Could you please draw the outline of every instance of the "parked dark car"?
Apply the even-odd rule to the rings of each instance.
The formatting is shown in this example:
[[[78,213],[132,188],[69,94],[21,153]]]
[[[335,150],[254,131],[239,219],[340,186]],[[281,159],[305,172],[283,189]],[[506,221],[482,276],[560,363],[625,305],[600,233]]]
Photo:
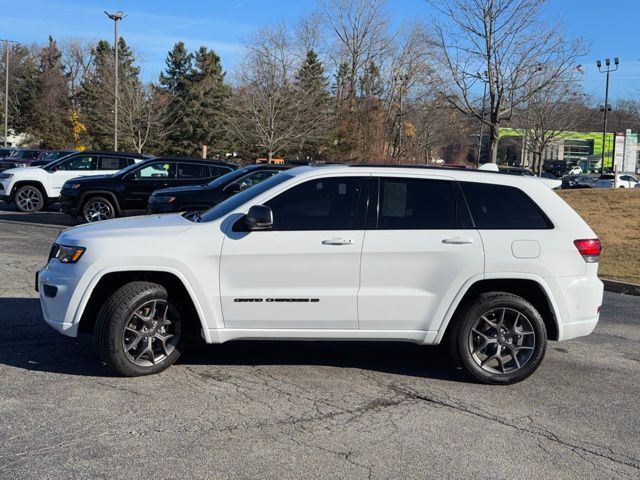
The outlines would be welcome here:
[[[561,187],[563,189],[573,189],[594,188],[597,178],[586,175],[568,175],[563,177]]]
[[[7,157],[11,155],[16,149],[11,147],[0,147],[0,159],[2,159]]]
[[[499,167],[499,173],[514,175],[535,176],[533,172],[527,168],[511,166],[507,166],[509,167]]]
[[[47,165],[49,163],[76,152],[75,150],[55,150],[51,151],[46,151],[42,152],[37,160],[31,162],[30,166],[34,166],[34,167]]]
[[[247,166],[228,173],[206,184],[161,189],[156,191],[149,197],[148,207],[149,213],[163,213],[193,210],[204,210],[216,205],[227,198],[272,176],[282,171],[294,167],[290,165],[260,164]]]
[[[60,197],[63,212],[73,216],[80,216],[87,222],[99,221],[117,217],[146,213],[149,195],[156,190],[172,186],[180,186],[206,183],[237,168],[235,165],[223,162],[182,158],[152,158],[123,169],[112,175],[75,178],[68,181],[63,186]]]
[[[8,156],[0,160],[0,172],[8,169],[20,167],[26,167],[31,166],[32,162],[37,161],[39,158],[41,150],[33,149],[16,149]]]

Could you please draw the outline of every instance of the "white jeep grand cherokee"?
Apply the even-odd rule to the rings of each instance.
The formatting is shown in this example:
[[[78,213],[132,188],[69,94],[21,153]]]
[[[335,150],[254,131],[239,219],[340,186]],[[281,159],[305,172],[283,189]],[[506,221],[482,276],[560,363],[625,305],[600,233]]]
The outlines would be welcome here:
[[[160,372],[177,360],[187,334],[198,330],[209,344],[238,339],[375,340],[407,341],[431,346],[446,340],[458,362],[470,375],[485,383],[514,383],[535,372],[545,353],[547,340],[564,340],[590,334],[598,321],[604,286],[597,277],[600,242],[585,222],[555,193],[535,178],[445,169],[329,166],[321,168],[303,167],[281,173],[229,199],[206,212],[119,219],[67,229],[56,239],[47,266],[38,274],[37,285],[46,322],[65,335],[77,336],[80,331],[93,331],[100,357],[121,375],[135,376]]]

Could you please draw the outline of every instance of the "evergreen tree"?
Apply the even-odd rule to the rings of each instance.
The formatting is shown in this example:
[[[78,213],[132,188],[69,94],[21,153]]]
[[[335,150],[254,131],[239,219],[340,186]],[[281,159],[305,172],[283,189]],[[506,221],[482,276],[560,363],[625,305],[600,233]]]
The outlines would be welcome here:
[[[71,104],[68,93],[67,81],[61,59],[61,53],[52,37],[49,37],[48,45],[40,50],[39,76],[37,94],[34,109],[33,120],[29,128],[29,132],[41,148],[68,148],[73,147],[73,128],[71,114]]]
[[[327,131],[329,116],[329,104],[328,81],[325,75],[324,68],[315,51],[309,50],[304,61],[295,76],[295,83],[296,93],[300,96],[301,116],[307,118],[303,123],[312,127],[301,144],[299,154],[305,158],[317,158],[327,142]]]
[[[225,74],[220,63],[220,58],[215,52],[202,47],[194,54],[188,53],[181,41],[169,53],[166,60],[166,70],[160,75],[160,84],[172,97],[171,114],[167,120],[174,123],[168,138],[167,151],[172,154],[184,156],[200,156],[201,145],[207,145],[210,153],[223,153],[226,147],[222,116],[227,98],[231,95],[231,88],[224,82]]]
[[[114,85],[115,81],[114,62],[114,50],[107,41],[102,40],[94,47],[91,73],[83,79],[80,92],[81,120],[86,127],[87,147],[99,149],[113,149],[114,117],[113,111],[114,103]],[[118,79],[119,94],[122,98],[122,93],[134,88],[140,88],[139,69],[135,63],[135,57],[123,38],[120,38],[118,45],[119,81]],[[131,150],[133,146],[125,143],[119,146],[119,150]]]

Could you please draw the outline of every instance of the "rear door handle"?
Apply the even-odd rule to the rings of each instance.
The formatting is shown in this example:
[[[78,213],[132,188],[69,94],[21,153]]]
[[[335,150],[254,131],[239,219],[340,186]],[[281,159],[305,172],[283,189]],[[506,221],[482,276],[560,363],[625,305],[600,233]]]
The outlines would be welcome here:
[[[442,240],[443,245],[444,244],[452,244],[456,245],[465,244],[471,244],[475,241],[471,238],[465,237],[452,237],[450,238],[446,238]]]
[[[351,239],[337,238],[333,238],[331,239],[327,239],[322,241],[323,246],[324,245],[332,245],[336,246],[345,245],[349,245],[353,244],[353,240]]]

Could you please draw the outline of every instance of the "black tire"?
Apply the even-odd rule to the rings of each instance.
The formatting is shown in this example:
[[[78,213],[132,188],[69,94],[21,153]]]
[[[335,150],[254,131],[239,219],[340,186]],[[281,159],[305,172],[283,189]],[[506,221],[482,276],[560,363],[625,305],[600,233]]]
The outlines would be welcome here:
[[[82,217],[84,221],[88,223],[116,218],[116,212],[112,200],[101,196],[92,196],[85,200],[82,207]]]
[[[174,363],[180,355],[184,336],[182,331],[183,321],[179,307],[168,299],[167,291],[162,285],[141,281],[136,281],[124,285],[109,297],[99,312],[94,332],[94,339],[99,355],[105,363],[119,374],[125,376],[139,376],[153,374],[163,371]],[[166,318],[170,318],[172,337],[171,351],[167,355],[167,348],[162,348],[161,342],[148,331],[143,335],[141,330],[137,349],[127,350],[125,344],[127,337],[134,331],[130,327],[136,322],[150,327],[150,323],[142,322],[134,315],[151,304],[162,303],[166,304]],[[134,357],[145,347],[152,349],[136,361]],[[159,356],[157,363],[151,359],[157,352]],[[154,334],[157,329],[154,323]],[[136,340],[137,334],[131,338]],[[155,316],[152,312],[151,319]]]
[[[502,292],[490,292],[482,294],[458,310],[448,333],[450,350],[454,358],[463,369],[476,380],[488,384],[512,384],[526,379],[537,369],[545,355],[547,340],[546,328],[543,319],[533,305],[519,296]],[[507,324],[515,317],[515,324],[504,333],[501,324]],[[510,360],[505,363],[502,351]],[[482,366],[482,362],[490,358],[494,358]],[[521,324],[521,331],[517,330],[516,324]],[[515,360],[510,354],[515,351]],[[486,350],[479,350],[483,344]],[[495,331],[496,335],[489,333]],[[491,366],[494,361],[496,366]],[[499,329],[490,325],[496,325]]]
[[[13,199],[18,210],[25,213],[34,213],[39,211],[45,207],[46,199],[44,194],[41,189],[34,185],[25,185],[18,188],[15,193]]]

